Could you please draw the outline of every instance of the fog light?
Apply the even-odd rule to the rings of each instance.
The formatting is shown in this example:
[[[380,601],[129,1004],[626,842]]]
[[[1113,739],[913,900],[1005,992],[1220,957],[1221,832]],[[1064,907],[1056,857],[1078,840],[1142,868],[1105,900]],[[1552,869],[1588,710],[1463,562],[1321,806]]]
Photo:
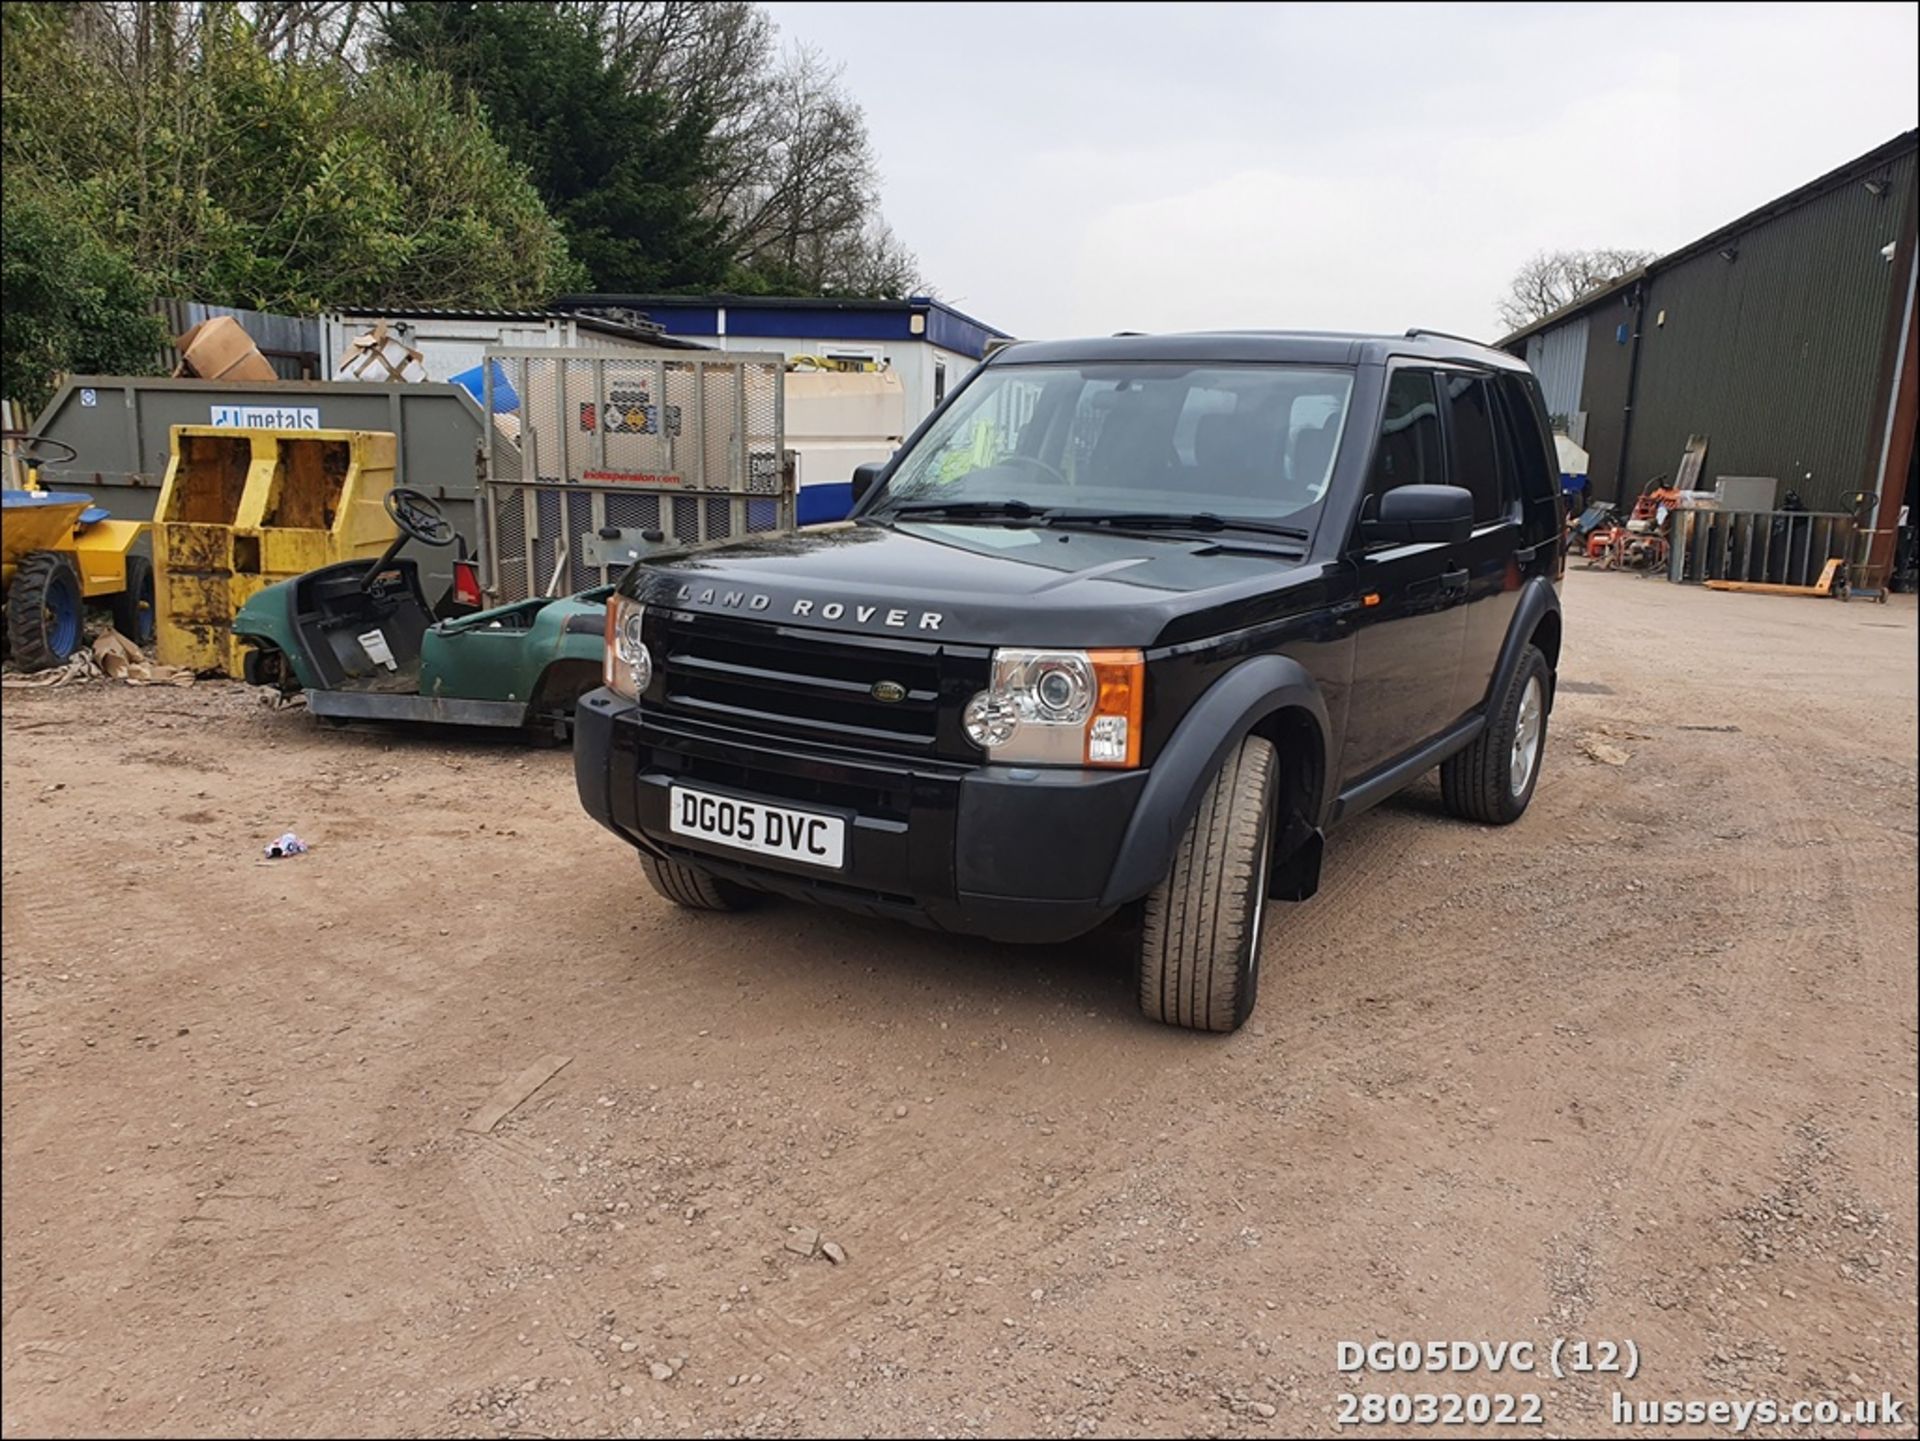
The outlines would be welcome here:
[[[963,726],[970,740],[983,749],[991,749],[1004,745],[1012,738],[1018,722],[1017,710],[1009,698],[991,691],[982,691],[973,697],[963,712]]]

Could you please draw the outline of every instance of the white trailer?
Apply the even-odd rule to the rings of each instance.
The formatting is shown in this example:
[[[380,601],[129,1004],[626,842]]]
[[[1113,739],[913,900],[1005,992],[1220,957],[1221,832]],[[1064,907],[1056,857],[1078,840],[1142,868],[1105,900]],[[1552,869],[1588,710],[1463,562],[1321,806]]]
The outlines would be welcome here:
[[[843,519],[852,503],[852,470],[860,464],[888,459],[903,441],[907,428],[906,389],[899,375],[890,370],[852,372],[798,369],[788,371],[785,380],[785,432],[787,446],[795,461],[797,522],[806,525]]]

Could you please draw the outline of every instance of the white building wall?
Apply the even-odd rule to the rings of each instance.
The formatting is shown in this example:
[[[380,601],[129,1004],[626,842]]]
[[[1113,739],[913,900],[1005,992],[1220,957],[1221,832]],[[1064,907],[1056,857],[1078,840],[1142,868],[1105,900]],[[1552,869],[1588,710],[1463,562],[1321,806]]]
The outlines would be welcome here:
[[[848,373],[801,370],[786,376],[785,439],[796,460],[799,518],[803,524],[842,518],[852,501],[851,478],[856,465],[887,461],[907,433],[905,396],[899,375],[895,371]]]
[[[924,340],[856,340],[774,337],[730,333],[723,336],[687,336],[682,338],[728,350],[776,352],[791,358],[802,355],[856,357],[877,361],[886,360],[901,380],[906,402],[906,428],[909,433],[929,414],[935,405],[936,365],[943,365],[945,393],[950,395],[979,363],[971,357],[935,346]]]

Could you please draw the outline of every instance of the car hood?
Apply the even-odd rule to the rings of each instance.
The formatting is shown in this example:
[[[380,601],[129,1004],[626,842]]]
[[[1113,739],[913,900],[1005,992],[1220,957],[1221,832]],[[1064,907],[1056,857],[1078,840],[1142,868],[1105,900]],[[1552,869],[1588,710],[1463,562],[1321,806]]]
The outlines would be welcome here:
[[[1200,632],[1221,623],[1214,611],[1239,609],[1260,596],[1271,613],[1274,587],[1308,575],[1302,560],[1283,552],[1235,549],[1230,540],[992,524],[910,521],[889,526],[845,524],[645,558],[624,578],[620,590],[649,604],[754,617],[786,625],[968,644],[1143,646],[1180,638],[1169,632],[1208,617]]]

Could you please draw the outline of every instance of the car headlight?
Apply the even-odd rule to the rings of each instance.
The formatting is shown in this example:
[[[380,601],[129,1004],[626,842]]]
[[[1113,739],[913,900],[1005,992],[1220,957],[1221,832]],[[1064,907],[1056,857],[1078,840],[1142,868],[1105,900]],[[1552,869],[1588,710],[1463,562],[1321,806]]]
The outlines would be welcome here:
[[[651,682],[653,669],[651,656],[642,638],[645,606],[626,597],[616,595],[609,598],[606,610],[603,682],[608,688],[630,699],[638,700]]]
[[[1144,693],[1144,658],[1138,650],[1072,650],[1000,648],[993,653],[991,686],[973,697],[963,712],[963,725],[969,738],[997,761],[1124,768],[1138,766]]]

